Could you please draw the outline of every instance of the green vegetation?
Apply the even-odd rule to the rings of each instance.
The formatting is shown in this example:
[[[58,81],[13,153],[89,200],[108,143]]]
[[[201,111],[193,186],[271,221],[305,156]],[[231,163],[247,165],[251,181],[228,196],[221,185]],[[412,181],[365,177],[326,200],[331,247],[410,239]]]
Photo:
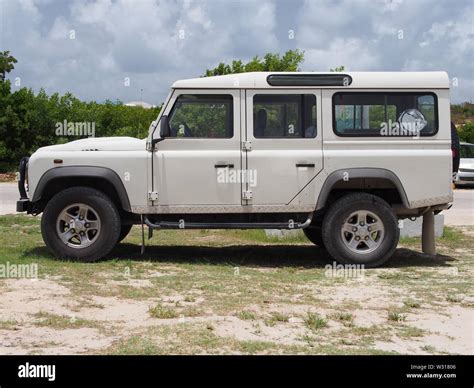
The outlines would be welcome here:
[[[312,331],[316,331],[327,326],[327,320],[319,315],[320,314],[310,312],[308,311],[304,319],[304,323],[306,327]]]
[[[406,315],[404,315],[396,311],[389,311],[388,314],[388,320],[396,322],[401,322],[406,320]]]
[[[88,327],[95,328],[99,326],[96,322],[89,320],[72,316],[59,315],[46,312],[40,312],[34,315],[37,320],[35,324],[37,326],[52,327],[50,328],[60,329],[75,328]]]
[[[266,325],[271,327],[276,325],[278,323],[284,323],[289,322],[289,316],[286,314],[281,313],[277,312],[272,312],[269,317],[267,317],[264,321]]]
[[[5,79],[5,75],[14,69],[15,58],[6,51],[0,53],[0,172],[8,172],[14,170],[22,156],[29,155],[38,148],[47,145],[67,142],[90,135],[94,129],[94,137],[113,136],[129,136],[143,138],[147,136],[149,124],[159,115],[160,107],[149,109],[125,106],[119,101],[107,101],[101,104],[93,101],[89,102],[81,101],[69,92],[61,96],[57,93],[48,96],[45,91],[41,90],[36,94],[30,89],[23,87],[14,91],[10,80]],[[59,127],[58,123],[64,124],[65,119],[67,123],[90,123],[87,132],[85,127],[70,129]]]
[[[238,318],[242,320],[255,320],[256,318],[256,317],[255,313],[251,311],[247,311],[243,310],[238,313]]]
[[[207,69],[204,76],[211,76],[233,74],[246,72],[263,71],[299,71],[299,65],[304,61],[304,52],[297,49],[295,50],[289,50],[282,56],[276,53],[266,53],[263,58],[256,56],[247,63],[243,63],[242,60],[233,60],[230,64],[220,63],[213,69]]]
[[[177,318],[178,314],[173,309],[160,305],[162,304],[157,304],[156,306],[150,307],[148,311],[151,317],[161,319],[168,319]]]

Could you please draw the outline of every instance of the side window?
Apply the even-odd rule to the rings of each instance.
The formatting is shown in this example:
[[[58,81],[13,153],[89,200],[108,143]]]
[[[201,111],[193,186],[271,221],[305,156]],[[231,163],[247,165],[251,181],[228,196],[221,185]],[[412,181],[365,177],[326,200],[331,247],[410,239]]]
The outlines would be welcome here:
[[[314,138],[316,135],[316,97],[312,94],[289,94],[285,95],[281,94],[258,94],[253,97],[253,128],[255,138]]]
[[[169,121],[171,129],[171,137],[184,138],[233,138],[233,99],[232,95],[208,95],[198,94],[196,95],[180,95],[177,99],[169,115]]]
[[[333,129],[336,134],[342,136],[420,136],[434,135],[437,131],[437,102],[434,94],[418,93],[355,93],[336,93],[333,97]]]

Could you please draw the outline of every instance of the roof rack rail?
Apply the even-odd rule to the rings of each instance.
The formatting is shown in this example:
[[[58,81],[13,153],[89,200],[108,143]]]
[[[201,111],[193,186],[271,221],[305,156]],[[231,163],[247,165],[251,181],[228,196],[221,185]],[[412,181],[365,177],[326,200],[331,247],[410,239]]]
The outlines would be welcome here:
[[[296,73],[294,74],[273,74],[268,76],[267,79],[268,84],[272,86],[349,86],[352,82],[352,77],[345,74],[300,74]]]

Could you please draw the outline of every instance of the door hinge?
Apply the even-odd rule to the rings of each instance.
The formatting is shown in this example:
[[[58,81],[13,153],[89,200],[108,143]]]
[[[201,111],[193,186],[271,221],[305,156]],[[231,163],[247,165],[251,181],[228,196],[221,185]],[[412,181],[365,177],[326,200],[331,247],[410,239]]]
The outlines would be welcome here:
[[[148,200],[153,201],[159,200],[158,199],[158,192],[154,191],[149,191],[148,194]]]
[[[253,198],[253,194],[252,191],[243,191],[242,194],[242,199],[245,200],[250,200]]]
[[[251,151],[252,149],[252,145],[251,141],[243,141],[242,144],[242,150],[247,151]]]

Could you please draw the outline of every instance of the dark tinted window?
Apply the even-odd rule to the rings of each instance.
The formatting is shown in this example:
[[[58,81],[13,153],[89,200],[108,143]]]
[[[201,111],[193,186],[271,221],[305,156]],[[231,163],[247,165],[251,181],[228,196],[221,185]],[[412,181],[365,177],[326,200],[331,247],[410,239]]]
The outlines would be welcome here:
[[[422,136],[431,135],[437,132],[437,101],[435,95],[423,93],[336,93],[333,97],[333,127],[336,134],[343,136]]]
[[[253,100],[254,132],[254,137],[259,138],[314,138],[316,135],[316,97],[311,94],[271,94],[265,95],[261,94],[254,96]]]
[[[178,97],[169,116],[169,120],[171,129],[171,137],[200,138],[233,138],[233,97],[230,95],[200,95],[182,95]]]

